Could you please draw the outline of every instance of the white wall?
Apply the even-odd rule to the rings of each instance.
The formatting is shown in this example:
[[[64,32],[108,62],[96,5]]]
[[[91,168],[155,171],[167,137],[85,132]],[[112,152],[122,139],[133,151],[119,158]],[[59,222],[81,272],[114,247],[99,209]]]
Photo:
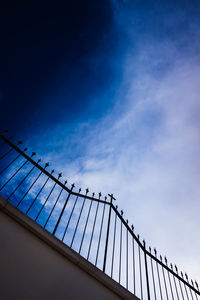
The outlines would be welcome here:
[[[114,293],[113,288],[116,283],[98,270],[94,277],[82,268],[75,264],[49,245],[43,240],[42,235],[37,235],[28,228],[19,223],[16,219],[13,219],[11,211],[8,216],[4,209],[0,211],[0,299],[5,300],[17,299],[24,300],[38,299],[49,300],[54,299],[59,300],[70,299],[105,299],[113,300],[120,299],[137,299],[117,284],[119,291],[118,295]],[[26,221],[27,217],[23,215],[12,206],[11,209],[17,216]],[[103,280],[110,283],[111,289],[103,284]],[[101,276],[105,276],[102,281],[97,279],[99,271]],[[43,229],[37,225],[39,231],[45,233]],[[91,273],[94,267],[89,264],[88,271],[91,267]],[[54,237],[51,238],[56,240]]]

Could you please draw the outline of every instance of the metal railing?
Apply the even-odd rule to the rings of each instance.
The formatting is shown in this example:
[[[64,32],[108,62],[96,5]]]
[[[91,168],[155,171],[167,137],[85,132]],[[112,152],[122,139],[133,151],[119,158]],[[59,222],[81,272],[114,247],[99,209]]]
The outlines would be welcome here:
[[[20,141],[15,144],[9,139],[4,136],[7,134],[0,134],[0,194],[11,203],[71,248],[123,286],[139,298],[142,299],[192,300],[199,299],[200,294],[198,285],[196,281],[189,281],[187,274],[179,273],[178,268],[168,263],[167,258],[158,257],[156,249],[152,251],[150,246],[148,250],[144,241],[141,242],[139,235],[136,236],[133,225],[129,226],[128,220],[124,220],[123,211],[118,212],[118,207],[114,205],[115,198],[110,194],[103,199],[100,192],[96,198],[95,194],[89,195],[88,189],[82,194],[80,188],[76,193],[74,183],[69,188],[66,181],[61,182],[63,174],[59,173],[55,175],[55,171],[50,169],[49,163],[42,164],[41,159],[33,160],[37,153],[33,152],[27,155],[28,149],[23,147]]]

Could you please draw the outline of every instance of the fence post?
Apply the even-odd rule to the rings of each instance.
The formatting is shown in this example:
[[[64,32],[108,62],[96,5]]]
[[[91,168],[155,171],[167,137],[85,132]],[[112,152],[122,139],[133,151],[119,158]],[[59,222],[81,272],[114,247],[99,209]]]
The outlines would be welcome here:
[[[148,270],[147,261],[146,248],[146,244],[144,240],[143,239],[144,248],[144,252],[145,266],[146,277],[147,291],[148,300],[150,300],[150,292],[149,285]]]
[[[106,264],[107,256],[108,239],[109,238],[110,224],[111,215],[112,203],[113,199],[116,199],[113,196],[113,194],[109,195],[111,194],[107,194],[110,196],[110,206],[109,211],[108,222],[107,231],[106,240],[105,247],[104,256],[103,271],[105,273]]]

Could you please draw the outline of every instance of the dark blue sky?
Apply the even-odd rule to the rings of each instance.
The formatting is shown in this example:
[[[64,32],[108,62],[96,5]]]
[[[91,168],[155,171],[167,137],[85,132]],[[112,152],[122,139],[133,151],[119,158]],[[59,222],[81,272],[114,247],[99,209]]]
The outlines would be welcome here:
[[[110,1],[80,1],[76,0],[63,2],[62,4],[52,1],[20,1],[15,5],[8,2],[0,11],[1,43],[1,62],[0,81],[1,103],[1,127],[9,128],[13,134],[19,132],[24,134],[31,130],[42,130],[64,119],[69,122],[77,118],[83,119],[86,114],[95,115],[96,119],[106,108],[106,104],[96,100],[104,93],[113,93],[112,85],[119,79],[119,72],[115,72],[113,62],[118,46],[119,35],[113,23],[113,13]]]
[[[68,126],[89,120],[95,122],[108,113],[114,105],[116,100],[115,96],[119,86],[123,83],[124,60],[130,49],[136,55],[138,51],[138,44],[144,41],[148,45],[152,40],[161,41],[167,37],[172,41],[183,51],[188,47],[188,43],[184,44],[184,39],[177,38],[191,33],[190,20],[198,23],[199,13],[199,4],[195,1],[128,1],[90,0],[83,1],[75,0],[62,2],[47,1],[20,1],[16,3],[8,2],[1,4],[0,13],[1,42],[0,57],[0,101],[1,105],[0,118],[0,129],[8,128],[12,134],[22,137],[43,133],[60,123],[64,122]],[[157,64],[154,71],[160,75],[170,62],[163,60],[158,68]]]

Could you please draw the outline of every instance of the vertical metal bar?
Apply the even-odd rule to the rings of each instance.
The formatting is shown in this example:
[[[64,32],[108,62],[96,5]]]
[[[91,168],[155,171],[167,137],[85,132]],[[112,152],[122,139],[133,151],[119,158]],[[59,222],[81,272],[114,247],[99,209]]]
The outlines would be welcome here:
[[[180,280],[178,280],[181,292],[181,293],[183,300],[184,300],[184,297],[182,288]]]
[[[110,204],[109,213],[108,220],[107,231],[106,238],[105,247],[104,256],[103,269],[104,274],[105,272],[106,265],[107,255],[108,242],[110,227],[111,211],[112,207],[112,203],[113,199],[114,199],[112,194],[108,196],[110,196]]]
[[[104,218],[105,210],[105,205],[106,205],[104,202],[103,211],[102,218],[101,222],[100,231],[98,243],[97,251],[95,265],[96,267],[97,264],[99,251],[100,243],[102,232]],[[105,202],[107,198],[108,197],[105,197]]]
[[[4,154],[0,157],[0,161],[1,160],[14,150],[12,147],[10,150],[9,150]]]
[[[173,290],[172,287],[170,276],[169,271],[167,271],[169,283],[170,285],[171,295],[173,300],[174,300]],[[167,260],[166,256],[164,259],[165,259],[165,263],[168,268]]]
[[[132,236],[132,241],[133,255],[133,285],[134,295],[136,292],[135,277],[135,256],[134,241],[134,236]],[[132,231],[134,231],[134,227],[132,224],[131,227]]]
[[[128,227],[127,229],[126,244],[126,251],[127,249],[126,258],[126,287],[128,290]],[[126,220],[126,221],[128,225],[128,220]]]
[[[197,282],[195,280],[195,283],[197,287],[198,292],[200,292],[198,286]],[[196,292],[195,291],[195,295],[198,300],[198,298]]]
[[[164,282],[165,287],[166,295],[167,300],[169,300],[167,289],[166,281],[164,271],[164,269],[162,265],[162,270]],[[160,259],[162,263],[162,257],[160,254]]]
[[[196,300],[198,300],[198,298],[196,292],[194,292],[195,294]]]
[[[159,268],[158,267],[158,263],[156,260],[156,265],[157,269],[158,279],[160,292],[161,300],[163,299],[162,294],[161,284],[160,279]],[[154,251],[156,257],[157,259],[157,251],[155,248]]]
[[[42,206],[35,219],[36,222],[37,220],[46,204],[52,193],[57,183],[55,182],[51,190]],[[58,174],[58,181],[59,179],[62,175],[63,174],[61,174],[62,173]]]
[[[72,247],[76,233],[80,220],[82,213],[85,203],[86,198],[85,198],[89,191],[90,190],[86,189],[86,194],[84,198],[80,212],[77,223],[75,229],[72,239],[70,246],[71,247]]]
[[[194,300],[192,292],[190,288],[189,289],[191,296],[192,300]],[[185,272],[185,276],[188,283],[189,285],[189,282],[187,274]]]
[[[114,232],[113,247],[112,256],[111,271],[111,279],[113,275],[113,269],[114,257],[115,251],[114,253],[115,249],[115,245],[116,231],[117,216],[116,212],[115,215],[115,219],[114,228]],[[118,206],[116,206],[116,208],[117,210]]]
[[[180,299],[179,296],[177,287],[175,277],[173,274],[174,283],[175,287],[178,300]],[[173,272],[173,267],[171,263],[170,266]]]
[[[180,280],[178,279],[179,284],[181,292],[182,297],[183,299],[184,300],[184,297],[182,289]],[[178,269],[176,265],[175,264],[175,269],[178,276],[179,276],[178,271]]]
[[[74,203],[71,213],[69,217],[68,222],[64,231],[63,236],[61,240],[63,241],[65,237],[66,232],[68,228],[70,221],[74,211],[78,198],[78,196],[77,196]],[[79,194],[81,190],[82,189],[79,189]]]
[[[198,293],[199,291],[200,293],[199,288],[197,281],[195,281],[196,288],[198,291]],[[196,297],[197,299],[197,296],[195,292]]]
[[[91,210],[91,209],[93,202],[94,201],[90,200],[90,204],[88,214],[87,216],[85,225],[84,230],[81,241],[79,249],[79,254],[81,251],[83,242],[87,226]],[[92,196],[93,198],[94,194],[94,192]]]
[[[194,289],[194,284],[192,279],[191,282]],[[195,294],[196,300],[198,300],[196,292]]]
[[[23,196],[20,200],[16,207],[18,207],[29,192],[33,186],[39,178],[43,172],[41,171],[33,182]],[[46,163],[44,169],[49,166],[49,163]]]
[[[70,197],[72,191],[75,186],[73,183],[71,186],[71,190],[70,190],[67,198],[65,202],[60,215],[54,229],[53,234],[54,236],[55,234],[57,229],[63,214],[66,206]]]
[[[15,177],[18,173],[28,162],[28,160],[26,160],[21,166],[18,170],[17,168],[17,170],[6,182],[0,189],[0,191]]]
[[[1,169],[0,176],[4,171],[5,173],[6,168],[7,170],[9,166],[10,167],[21,155],[22,154],[18,154],[6,167],[2,170]],[[23,151],[25,152],[27,149],[26,147]]]
[[[194,292],[195,294],[196,300],[198,300],[198,298],[196,292]]]
[[[122,249],[122,221],[121,219],[121,223],[120,236],[120,249],[119,264],[119,283],[121,283],[121,263]],[[123,212],[121,209],[121,216],[123,216]]]
[[[199,293],[199,287],[197,281],[195,281],[196,288],[198,291]]]
[[[141,299],[143,299],[143,292],[142,277],[141,262],[140,246],[138,243],[138,248],[139,262],[139,266],[140,276],[140,280],[141,294]],[[138,238],[139,240],[139,236],[138,234]]]
[[[196,299],[197,300],[198,300],[198,298],[196,292],[194,292]]]
[[[89,258],[91,247],[93,236],[96,223],[96,221],[99,205],[99,201],[97,204],[97,208],[96,209],[94,221],[93,226],[92,232],[91,236],[90,241],[88,252],[87,259],[88,261]],[[99,200],[101,196],[101,193],[99,193]]]
[[[145,267],[146,277],[147,291],[148,300],[150,300],[150,293],[149,282],[148,271],[147,258],[146,249],[146,245],[145,240],[143,240],[144,250],[144,255]]]
[[[20,154],[19,154],[5,167],[0,173],[0,175],[12,164],[20,157]]]
[[[188,292],[187,291],[185,283],[183,284],[184,286],[185,291],[187,298],[187,300],[189,300]],[[183,275],[182,271],[181,273],[181,276],[184,281],[185,281]]]
[[[157,300],[156,293],[155,281],[154,274],[153,264],[152,257],[151,258],[151,266],[152,274],[153,284],[154,292],[155,300]],[[151,254],[151,247],[149,247],[149,250]]]
[[[53,212],[53,210],[54,210],[57,203],[62,193],[64,188],[62,187],[56,200],[54,204],[48,217],[45,223],[44,228],[45,228]],[[64,183],[64,187],[66,185],[67,181],[65,181]]]
[[[34,199],[29,207],[25,213],[25,214],[29,214],[28,213],[32,207],[33,205],[36,201],[38,197],[46,185],[49,180],[49,178],[48,176],[45,182],[39,191]],[[52,170],[51,173],[52,175],[54,172],[54,170]]]
[[[0,157],[0,161],[1,160],[14,150],[14,148],[12,148],[9,150],[4,154]],[[17,146],[22,144],[22,143],[20,140],[17,144]],[[4,143],[0,145],[1,148],[1,145],[5,144],[5,142],[2,142]]]
[[[7,199],[8,201],[12,196],[17,190],[26,179],[31,173],[35,168],[35,167],[34,165],[31,169],[26,175],[20,182],[17,186],[9,196]],[[37,163],[38,163],[42,160],[39,159]]]

